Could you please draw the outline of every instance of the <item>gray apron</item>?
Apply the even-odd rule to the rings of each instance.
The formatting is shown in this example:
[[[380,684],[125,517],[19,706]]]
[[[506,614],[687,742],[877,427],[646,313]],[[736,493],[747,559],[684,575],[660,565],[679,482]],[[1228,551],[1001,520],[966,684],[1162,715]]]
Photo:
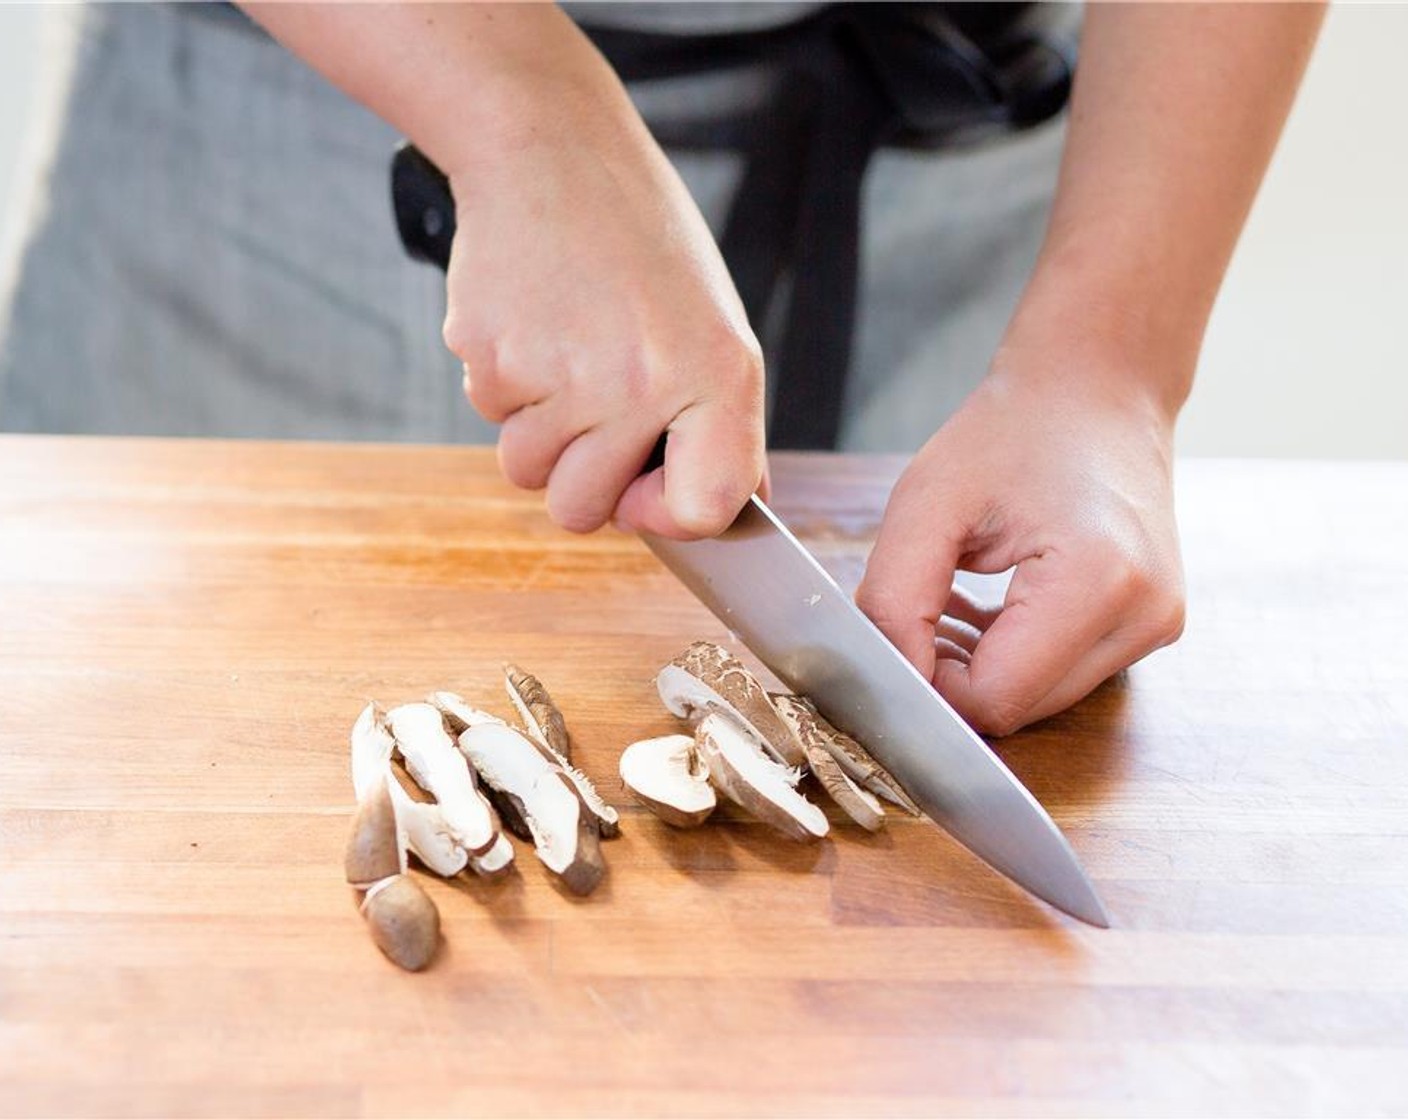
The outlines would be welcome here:
[[[52,12],[67,27],[56,59],[47,60],[52,126],[34,161],[25,235],[0,264],[0,429],[22,431],[489,443],[496,435],[462,400],[458,364],[442,347],[443,278],[404,256],[387,201],[387,163],[398,136],[229,9],[198,6],[113,5]],[[1055,124],[959,153],[881,152],[865,176],[858,325],[839,446],[847,450],[912,451],[949,415],[984,372],[1040,247],[1063,133]],[[728,155],[680,154],[675,161],[717,233],[740,170]],[[647,116],[670,99],[699,97],[707,78],[695,85],[633,90]]]

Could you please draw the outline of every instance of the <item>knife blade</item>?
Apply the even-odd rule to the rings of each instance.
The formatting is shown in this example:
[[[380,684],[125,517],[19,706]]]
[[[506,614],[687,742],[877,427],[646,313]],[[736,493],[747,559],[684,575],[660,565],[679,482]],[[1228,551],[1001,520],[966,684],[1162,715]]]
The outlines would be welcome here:
[[[1090,924],[1107,929],[1109,916],[1065,837],[1029,791],[891,643],[756,495],[724,533],[712,539],[680,541],[642,533],[648,547],[787,687],[810,698],[829,722],[852,735],[893,775],[927,814],[969,851],[1037,897]]]

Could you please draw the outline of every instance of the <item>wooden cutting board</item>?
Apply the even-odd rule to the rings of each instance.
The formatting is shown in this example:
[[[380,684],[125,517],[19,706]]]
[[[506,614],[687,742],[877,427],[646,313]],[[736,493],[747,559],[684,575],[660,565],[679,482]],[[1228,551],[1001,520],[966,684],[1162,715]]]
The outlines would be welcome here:
[[[1408,466],[1184,463],[1179,480],[1192,613],[1187,635],[1064,715],[1000,743],[1000,752],[1068,834],[1115,917],[1112,931],[1089,930],[1029,900],[928,824],[900,819],[875,838],[838,823],[833,839],[807,848],[729,814],[696,833],[675,833],[629,804],[614,763],[629,740],[675,729],[651,689],[654,669],[691,639],[728,635],[633,539],[610,531],[572,538],[549,525],[538,498],[503,485],[486,450],[2,437],[0,453],[0,1115],[491,1115],[1403,1113],[1408,1099]],[[582,764],[625,816],[604,886],[586,901],[565,897],[521,846],[517,873],[501,884],[426,882],[442,913],[445,943],[428,973],[402,974],[372,947],[339,866],[351,808],[347,729],[368,697],[393,702],[447,686],[507,714],[498,667],[508,657],[540,674],[565,710]],[[899,460],[790,455],[775,459],[776,508],[845,585],[857,581]]]

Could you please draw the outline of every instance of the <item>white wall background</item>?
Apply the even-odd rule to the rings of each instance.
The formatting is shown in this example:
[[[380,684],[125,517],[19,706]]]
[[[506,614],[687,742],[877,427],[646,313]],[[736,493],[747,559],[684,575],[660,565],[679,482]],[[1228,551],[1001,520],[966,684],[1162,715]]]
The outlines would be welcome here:
[[[1283,141],[1240,245],[1209,331],[1198,382],[1181,424],[1179,445],[1182,454],[1408,459],[1408,87],[1403,84],[1401,58],[1408,35],[1408,5],[1343,5],[1332,10]],[[7,220],[15,163],[34,101],[42,6],[0,3],[0,220]]]

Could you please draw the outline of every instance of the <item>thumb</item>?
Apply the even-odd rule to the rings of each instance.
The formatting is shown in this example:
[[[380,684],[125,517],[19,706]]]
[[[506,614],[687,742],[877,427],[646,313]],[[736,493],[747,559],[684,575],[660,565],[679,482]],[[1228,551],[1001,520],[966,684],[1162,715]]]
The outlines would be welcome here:
[[[934,643],[937,624],[949,599],[957,565],[964,546],[967,522],[960,492],[945,485],[943,478],[915,480],[911,477],[902,478],[893,491],[883,516],[881,528],[856,595],[857,605],[927,680],[932,678],[936,659]]]
[[[761,419],[728,410],[718,403],[705,401],[684,409],[669,426],[664,466],[637,479],[624,491],[613,518],[622,527],[679,539],[715,536],[729,526],[752,494],[762,485],[766,470]]]

